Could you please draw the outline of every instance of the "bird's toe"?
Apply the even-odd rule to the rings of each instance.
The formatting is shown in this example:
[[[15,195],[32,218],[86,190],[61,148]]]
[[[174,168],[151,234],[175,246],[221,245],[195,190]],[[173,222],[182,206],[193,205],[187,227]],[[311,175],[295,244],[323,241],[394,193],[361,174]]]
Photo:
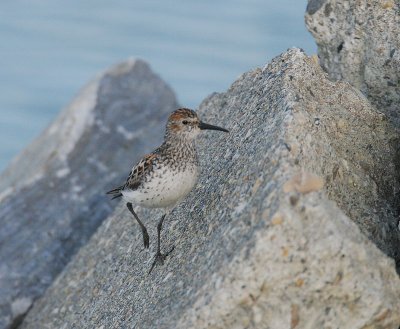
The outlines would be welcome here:
[[[157,264],[160,265],[164,265],[164,262],[168,255],[169,256],[171,254],[175,247],[174,245],[167,253],[163,254],[159,252],[156,253],[154,260],[151,267],[149,271],[149,275],[151,273],[153,269]]]

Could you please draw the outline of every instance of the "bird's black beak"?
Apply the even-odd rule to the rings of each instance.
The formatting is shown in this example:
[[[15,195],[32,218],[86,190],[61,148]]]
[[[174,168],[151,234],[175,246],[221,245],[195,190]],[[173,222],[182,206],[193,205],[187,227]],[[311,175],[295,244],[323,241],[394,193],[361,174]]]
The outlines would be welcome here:
[[[205,122],[200,122],[199,124],[199,128],[202,130],[217,130],[225,132],[229,132],[229,131],[223,128],[216,126],[204,123]]]

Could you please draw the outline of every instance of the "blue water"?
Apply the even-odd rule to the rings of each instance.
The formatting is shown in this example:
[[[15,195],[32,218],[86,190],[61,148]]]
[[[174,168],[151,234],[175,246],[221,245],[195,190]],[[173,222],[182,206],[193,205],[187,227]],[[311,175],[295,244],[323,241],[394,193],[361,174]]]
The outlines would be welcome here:
[[[98,72],[117,62],[132,56],[142,58],[149,62],[154,70],[173,87],[182,105],[196,108],[204,97],[215,91],[224,91],[241,73],[265,63],[288,48],[294,46],[302,47],[308,53],[316,53],[316,45],[302,22],[307,0],[241,0],[219,1],[149,0],[145,1],[123,0],[114,1],[98,0],[81,1],[75,0],[2,0],[0,6],[0,170],[49,124],[85,83]]]

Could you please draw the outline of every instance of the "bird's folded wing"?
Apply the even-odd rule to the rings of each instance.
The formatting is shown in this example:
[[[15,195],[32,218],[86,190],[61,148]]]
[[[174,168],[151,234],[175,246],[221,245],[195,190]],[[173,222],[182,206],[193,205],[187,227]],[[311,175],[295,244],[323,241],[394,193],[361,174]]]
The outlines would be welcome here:
[[[151,153],[146,155],[141,159],[137,165],[133,167],[131,172],[127,179],[125,186],[126,189],[135,190],[141,185],[146,177],[148,177],[148,173],[152,170],[159,157],[159,155],[155,153]]]

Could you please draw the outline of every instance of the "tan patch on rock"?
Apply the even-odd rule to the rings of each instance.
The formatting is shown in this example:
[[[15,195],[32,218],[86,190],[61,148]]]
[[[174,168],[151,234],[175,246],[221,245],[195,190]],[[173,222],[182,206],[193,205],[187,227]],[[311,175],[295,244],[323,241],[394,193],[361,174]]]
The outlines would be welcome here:
[[[299,306],[295,304],[292,304],[291,307],[291,324],[290,328],[292,329],[296,328],[300,320],[299,313]]]
[[[252,195],[254,195],[257,191],[261,185],[263,181],[263,179],[262,178],[258,178],[254,184],[252,188]]]
[[[311,61],[315,64],[319,65],[319,59],[317,54],[314,54],[310,56]]]
[[[271,222],[274,225],[278,225],[282,224],[283,220],[283,218],[282,214],[278,213],[279,214],[275,214],[272,219]]]
[[[295,191],[305,194],[310,192],[317,191],[323,188],[324,182],[322,178],[314,174],[306,172],[302,172],[294,176],[284,184],[283,189],[284,192],[287,193]]]
[[[393,8],[395,4],[393,0],[389,0],[391,1],[384,1],[382,5],[382,8],[385,9],[389,9]]]
[[[304,283],[304,280],[302,278],[298,278],[295,283],[297,287],[302,287]]]

